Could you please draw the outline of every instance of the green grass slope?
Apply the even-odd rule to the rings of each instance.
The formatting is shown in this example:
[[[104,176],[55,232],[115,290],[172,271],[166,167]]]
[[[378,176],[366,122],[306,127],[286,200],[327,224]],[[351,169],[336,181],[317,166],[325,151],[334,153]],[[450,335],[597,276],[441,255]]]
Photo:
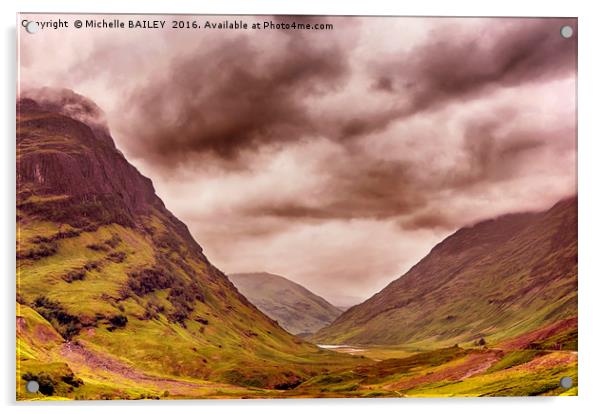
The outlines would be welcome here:
[[[255,388],[290,388],[317,372],[352,363],[354,359],[321,350],[288,333],[261,312],[236,290],[228,278],[209,262],[184,225],[167,210],[155,193],[151,182],[129,164],[107,135],[74,118],[42,107],[32,100],[19,101],[17,120],[17,284],[18,319],[25,326],[40,327],[41,336],[24,329],[17,332],[18,385],[33,375],[54,378],[52,397],[128,398],[147,394],[136,387],[141,377],[215,382]],[[87,378],[84,382],[90,393],[77,394],[78,386],[55,378],[70,377]],[[162,387],[151,387],[153,396],[157,396]],[[199,393],[182,391],[178,395],[195,395]],[[116,389],[114,382],[126,388]],[[91,375],[100,370],[103,376]]]
[[[363,303],[349,309],[330,325],[314,335],[313,339],[321,343],[346,344],[401,344],[427,348],[479,341],[495,342],[537,329],[550,323],[577,315],[577,198],[573,197],[560,202],[547,211],[539,213],[512,214],[461,229],[434,247],[430,253],[403,276]]]
[[[513,337],[506,341],[482,346],[471,344],[461,347],[457,345],[425,351],[408,351],[409,355],[367,362],[349,369],[344,369],[313,377],[292,391],[301,395],[318,395],[328,397],[466,397],[487,396],[537,396],[578,395],[578,379],[576,343],[577,318],[567,318],[545,326],[537,330]],[[368,347],[358,350],[358,354],[370,355],[379,349],[386,350],[386,347]],[[564,377],[573,378],[573,386],[567,389],[563,388],[560,380]]]
[[[313,293],[304,287],[281,276],[265,273],[243,273],[227,275],[229,278],[243,295],[263,312],[276,321],[286,330],[294,334],[313,333],[332,322],[332,321],[343,312],[319,296]]]

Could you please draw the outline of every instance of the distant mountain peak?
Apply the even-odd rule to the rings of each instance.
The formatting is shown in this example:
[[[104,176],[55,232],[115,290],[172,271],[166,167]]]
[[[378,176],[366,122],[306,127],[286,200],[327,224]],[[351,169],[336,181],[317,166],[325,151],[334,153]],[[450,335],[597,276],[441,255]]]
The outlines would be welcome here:
[[[276,321],[285,329],[294,334],[305,334],[312,333],[332,322],[342,311],[305,287],[282,276],[264,272],[230,274],[228,276],[241,293],[245,296],[263,312]]]

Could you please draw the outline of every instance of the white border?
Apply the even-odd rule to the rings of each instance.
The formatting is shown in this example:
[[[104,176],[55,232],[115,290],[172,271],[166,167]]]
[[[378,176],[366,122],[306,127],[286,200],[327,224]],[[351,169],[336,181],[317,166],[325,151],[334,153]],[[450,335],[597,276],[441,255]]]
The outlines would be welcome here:
[[[600,78],[602,67],[600,55],[602,35],[602,17],[594,2],[563,1],[527,2],[523,0],[507,0],[494,3],[468,0],[407,2],[374,0],[359,2],[322,0],[314,3],[278,0],[254,1],[244,0],[198,1],[172,0],[161,2],[129,0],[86,2],[79,0],[29,1],[23,0],[17,4],[1,1],[1,13],[3,37],[2,48],[2,115],[4,130],[1,155],[2,211],[1,261],[3,265],[3,298],[4,320],[0,344],[4,361],[0,382],[3,402],[10,411],[79,412],[84,409],[90,412],[122,411],[142,409],[150,413],[162,412],[166,410],[261,413],[345,412],[351,414],[375,410],[400,412],[407,411],[458,413],[498,413],[537,411],[566,413],[598,411],[602,401],[599,378],[601,371],[602,326],[600,304],[602,300],[602,275],[600,263],[602,199],[600,193],[602,174],[602,137],[600,101],[602,94]],[[499,16],[558,16],[579,17],[579,252],[579,315],[580,319],[579,344],[579,398],[463,399],[351,400],[207,401],[172,402],[98,402],[82,404],[14,404],[14,310],[15,182],[14,105],[16,70],[15,59],[15,24],[17,12],[102,12],[248,14],[428,15]]]

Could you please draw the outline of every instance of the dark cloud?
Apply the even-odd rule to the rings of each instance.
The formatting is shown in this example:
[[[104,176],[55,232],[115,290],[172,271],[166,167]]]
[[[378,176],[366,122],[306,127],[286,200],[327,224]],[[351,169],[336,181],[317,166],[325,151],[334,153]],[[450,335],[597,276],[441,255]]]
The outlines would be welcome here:
[[[575,70],[577,38],[565,39],[559,35],[560,28],[567,23],[567,19],[509,19],[489,25],[485,24],[479,29],[465,33],[456,25],[434,31],[425,45],[417,45],[404,60],[399,62],[398,82],[402,80],[401,91],[408,91],[412,97],[409,111],[419,111],[434,105],[441,105],[452,99],[465,99],[474,94],[485,92],[488,87],[513,86],[528,82],[559,76]],[[394,77],[396,72],[394,67],[390,67]],[[460,36],[454,36],[455,31],[461,32]]]
[[[275,203],[271,200],[264,202],[259,199],[245,209],[250,216],[269,216],[307,220],[322,220],[335,219],[346,220],[367,218],[381,220],[406,214],[424,205],[427,202],[416,186],[416,180],[409,164],[399,161],[374,160],[358,154],[349,154],[337,158],[324,160],[319,166],[321,177],[321,186],[313,195],[298,200]]]
[[[492,20],[466,30],[463,19],[451,19],[432,29],[426,41],[415,45],[409,52],[400,54],[398,58],[375,62],[373,89],[386,92],[402,101],[394,108],[384,113],[370,113],[344,121],[341,130],[342,138],[383,130],[392,122],[425,111],[431,111],[451,103],[457,103],[506,87],[511,87],[535,81],[539,82],[576,72],[577,35],[568,40],[560,36],[560,28],[565,24],[577,25],[577,19],[510,19]]]
[[[168,68],[154,70],[123,100],[123,111],[131,122],[126,128],[125,134],[136,134],[140,140],[127,143],[129,151],[137,157],[148,159],[168,169],[199,156],[238,162],[241,154],[317,136],[323,136],[340,143],[386,129],[391,123],[421,112],[434,110],[446,105],[474,98],[501,88],[557,77],[576,69],[576,38],[564,39],[559,34],[559,28],[567,22],[576,25],[573,19],[524,19],[488,20],[467,30],[462,20],[449,19],[430,29],[429,37],[402,53],[392,53],[374,58],[370,70],[373,81],[366,93],[383,93],[386,104],[377,109],[357,103],[359,109],[327,117],[311,111],[311,99],[329,94],[343,86],[358,63],[350,60],[355,41],[338,36],[341,31],[330,34],[293,31],[278,32],[281,41],[260,42],[260,35],[229,37],[208,44],[193,42],[172,59]],[[112,76],[121,83],[124,72],[132,76],[128,54],[101,43],[90,52],[85,64],[72,65],[74,76],[80,78],[92,66],[89,61],[109,61],[111,53],[120,56],[109,67],[116,67]],[[329,19],[311,16],[273,16],[268,19],[275,22],[334,23],[338,29],[354,23],[350,18]],[[240,162],[228,165],[240,167]]]
[[[193,155],[206,154],[227,160],[238,158],[243,151],[281,144],[299,139],[316,131],[315,121],[308,114],[305,101],[307,97],[320,96],[335,89],[344,79],[348,71],[347,58],[344,51],[336,42],[318,43],[300,34],[284,36],[285,41],[270,48],[253,42],[248,38],[241,37],[210,46],[203,45],[192,52],[178,58],[170,65],[169,73],[156,77],[133,93],[127,103],[132,109],[130,116],[134,122],[132,126],[140,140],[133,149],[139,155],[171,166]]]
[[[516,122],[517,113],[508,108],[505,112],[505,116],[496,115],[473,120],[466,125],[464,132],[462,149],[465,156],[465,162],[457,164],[445,177],[440,186],[456,190],[465,189],[477,185],[484,186],[511,179],[521,174],[521,168],[529,163],[533,159],[538,159],[538,150],[542,150],[558,141],[558,130],[538,127],[519,125],[513,128],[508,128],[509,123]]]
[[[317,166],[320,176],[320,188],[313,194],[291,200],[280,202],[258,198],[247,204],[243,210],[251,217],[264,216],[303,220],[397,219],[401,227],[407,230],[430,229],[452,229],[462,225],[465,217],[452,217],[446,212],[445,203],[441,204],[441,194],[452,192],[455,197],[517,178],[524,174],[523,169],[531,166],[534,159],[541,159],[540,153],[560,142],[565,131],[557,131],[554,125],[548,127],[524,125],[519,119],[519,112],[514,108],[500,108],[493,114],[473,119],[464,126],[461,132],[461,143],[456,150],[459,161],[443,168],[436,162],[420,156],[388,160],[372,157],[358,148],[350,147],[332,157],[326,157]],[[443,153],[450,149],[445,147],[440,147]]]
[[[373,85],[373,88],[378,91],[393,92],[394,92],[393,81],[393,80],[390,76],[386,76],[384,75],[377,78]]]
[[[262,44],[249,37],[228,38],[208,46],[204,44],[190,52],[183,52],[174,58],[166,73],[155,74],[128,97],[123,108],[131,121],[127,134],[136,134],[140,141],[129,143],[131,153],[169,169],[195,158],[228,161],[227,168],[243,168],[250,158],[240,161],[241,156],[266,148],[281,147],[300,140],[323,136],[345,147],[350,139],[361,140],[373,133],[383,131],[396,121],[492,93],[499,89],[561,77],[576,69],[576,38],[564,39],[559,34],[560,26],[569,23],[576,26],[575,19],[525,19],[483,20],[481,25],[467,26],[462,19],[448,19],[430,29],[429,36],[403,53],[383,55],[373,59],[369,73],[374,79],[366,94],[384,94],[381,108],[355,102],[356,107],[350,111],[343,107],[339,113],[328,116],[312,110],[312,100],[335,92],[345,85],[358,64],[350,59],[354,43],[335,34],[319,37],[302,32],[281,31],[280,37],[285,41]],[[269,19],[275,22],[324,22],[329,19],[310,16],[274,16]],[[351,19],[336,19],[336,26],[349,25]]]
[[[456,222],[452,218],[448,217],[446,213],[440,210],[435,211],[421,212],[406,219],[401,219],[398,224],[402,230],[410,231],[426,229],[449,230],[453,230],[457,228]]]

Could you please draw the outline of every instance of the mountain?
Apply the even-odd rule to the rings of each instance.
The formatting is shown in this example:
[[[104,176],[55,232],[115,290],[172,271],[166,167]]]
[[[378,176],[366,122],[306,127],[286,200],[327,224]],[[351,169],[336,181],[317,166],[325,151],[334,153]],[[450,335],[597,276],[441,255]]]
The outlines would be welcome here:
[[[329,326],[319,331],[312,339],[320,343],[345,344],[402,344],[420,347],[447,346],[484,339],[487,343],[519,336],[561,320],[569,320],[577,315],[577,198],[573,197],[560,201],[546,212],[512,214],[481,222],[459,230],[434,247],[431,252],[405,274],[366,301],[347,310]]]
[[[331,323],[343,312],[325,300],[302,286],[284,277],[267,273],[242,273],[229,275],[228,276],[232,282],[244,296],[268,316],[275,320],[286,330],[294,334],[302,334],[313,333]]]
[[[151,181],[136,170],[115,146],[98,107],[89,100],[68,90],[43,93],[39,98],[21,98],[17,105],[17,380],[18,399],[23,397],[24,382],[35,378],[46,396],[95,399],[106,398],[189,397],[242,392],[240,387],[291,388],[317,370],[348,363],[350,358],[323,351],[285,331],[248,301],[219,269],[211,264],[184,224],[168,211],[155,192]]]
[[[167,210],[148,179],[142,176],[115,147],[101,110],[88,99],[67,90],[46,90],[20,98],[17,105],[16,378],[17,399],[90,399],[366,397],[516,395],[577,395],[576,240],[576,198],[564,200],[547,212],[510,215],[462,229],[435,247],[430,254],[404,276],[364,303],[351,308],[315,335],[323,343],[365,343],[367,347],[336,347],[337,352],[321,349],[289,333],[249,302],[219,269],[212,265],[185,225]],[[575,386],[567,390],[560,386],[560,378],[573,377]],[[25,392],[28,381],[38,381],[39,393]]]

